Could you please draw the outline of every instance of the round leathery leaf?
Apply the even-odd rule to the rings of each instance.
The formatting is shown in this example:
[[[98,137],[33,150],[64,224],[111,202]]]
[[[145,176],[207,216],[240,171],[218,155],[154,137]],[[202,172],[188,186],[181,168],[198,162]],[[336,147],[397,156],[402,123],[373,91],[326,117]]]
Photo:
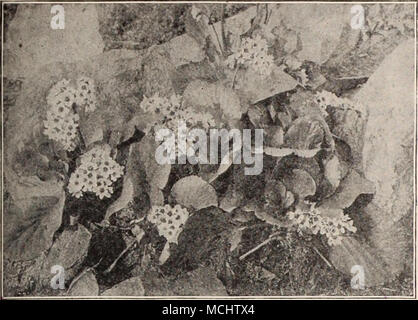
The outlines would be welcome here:
[[[303,170],[299,169],[294,169],[292,172],[286,175],[282,179],[283,183],[286,187],[290,191],[301,199],[303,199],[308,196],[315,194],[316,190],[316,186],[315,182],[309,173]]]
[[[319,121],[314,120],[304,117],[295,120],[289,129],[286,133],[284,138],[285,146],[296,149],[302,150],[319,148],[324,138],[324,132]]]

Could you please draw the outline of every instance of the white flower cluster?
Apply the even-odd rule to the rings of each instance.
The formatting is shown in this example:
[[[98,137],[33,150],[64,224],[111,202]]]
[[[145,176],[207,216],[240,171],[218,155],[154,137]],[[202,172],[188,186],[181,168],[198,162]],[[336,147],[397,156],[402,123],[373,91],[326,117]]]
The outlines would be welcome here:
[[[147,217],[147,220],[156,225],[160,236],[164,236],[169,243],[176,243],[185,223],[189,217],[189,213],[187,209],[183,208],[179,205],[172,207],[169,204],[164,206],[153,206],[150,212]]]
[[[84,108],[86,112],[91,112],[95,110],[97,102],[95,84],[93,80],[87,77],[82,77],[78,79],[77,78],[76,84],[77,82],[77,97],[76,104]]]
[[[357,109],[351,101],[347,98],[343,98],[337,97],[334,93],[326,91],[322,91],[318,93],[316,93],[314,98],[315,102],[319,105],[321,112],[324,116],[327,116],[327,112],[326,110],[328,106],[331,106],[336,108],[345,109]]]
[[[73,151],[76,146],[78,135],[78,125],[79,117],[75,112],[73,108],[74,103],[84,108],[88,112],[93,111],[96,107],[96,100],[94,84],[91,79],[83,77],[77,80],[77,89],[72,87],[69,80],[64,79],[55,84],[48,93],[47,98],[47,103],[49,107],[47,111],[46,119],[44,122],[45,129],[43,133],[51,139],[59,143],[68,151]]]
[[[101,200],[105,197],[110,197],[113,192],[113,188],[111,185],[123,175],[123,167],[113,160],[110,154],[111,150],[110,146],[106,145],[95,147],[80,157],[80,164],[72,174],[69,181],[68,190],[74,197],[79,198],[83,195],[83,192],[94,192]]]
[[[49,138],[58,142],[68,151],[73,151],[76,145],[78,130],[77,132],[79,119],[78,115],[74,112],[72,107],[76,100],[76,90],[71,87],[68,80],[64,79],[55,84],[51,89],[47,97],[47,102],[49,107],[44,124],[45,129],[44,132]]]
[[[160,97],[158,93],[148,98],[146,95],[140,105],[140,107],[143,111],[148,113],[152,112],[161,115],[160,119],[149,126],[163,126],[174,131],[178,126],[178,121],[183,121],[190,127],[200,126],[207,130],[210,128],[215,126],[215,122],[211,114],[194,112],[183,105],[181,96],[173,94],[169,99],[164,97]]]
[[[326,217],[322,217],[318,209],[312,206],[309,210],[303,211],[299,209],[288,213],[288,218],[301,229],[308,230],[314,234],[318,234],[319,233],[326,236],[330,246],[340,244],[342,239],[343,234],[345,234],[346,230],[354,233],[358,230],[353,226],[353,222],[348,215],[346,215],[341,211],[339,215],[334,218]]]
[[[150,97],[144,97],[143,101],[141,102],[140,107],[144,112],[160,115],[158,120],[148,125],[145,132],[148,133],[153,129],[155,133],[162,128],[170,129],[177,137],[178,133],[183,134],[187,137],[187,143],[186,150],[181,150],[177,145],[177,138],[174,152],[178,152],[180,155],[184,154],[188,147],[193,147],[193,141],[189,139],[188,130],[194,127],[200,127],[208,130],[216,125],[213,116],[209,113],[203,113],[195,112],[183,106],[181,101],[181,97],[177,95],[173,95],[169,98],[161,97],[157,94]],[[184,132],[178,132],[179,128],[179,123],[183,122],[188,127],[183,127]]]
[[[241,39],[241,45],[236,48],[233,48],[233,53],[227,59],[227,65],[233,70],[237,65],[248,66],[255,70],[258,73],[265,76],[270,75],[272,70],[272,66],[274,62],[273,55],[268,54],[268,50],[267,41],[258,35],[253,39],[248,37]]]

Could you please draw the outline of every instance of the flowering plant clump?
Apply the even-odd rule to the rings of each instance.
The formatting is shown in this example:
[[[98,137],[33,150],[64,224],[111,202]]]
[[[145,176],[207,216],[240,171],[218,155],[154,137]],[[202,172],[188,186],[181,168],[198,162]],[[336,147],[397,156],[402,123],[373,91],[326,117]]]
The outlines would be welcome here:
[[[78,136],[79,117],[73,108],[74,104],[78,105],[85,108],[86,112],[92,112],[96,107],[96,99],[94,86],[94,82],[88,78],[82,77],[77,80],[77,89],[71,86],[70,80],[65,79],[61,80],[52,87],[47,96],[47,103],[49,107],[44,124],[45,129],[44,132],[50,139],[56,141],[68,151],[73,151],[76,147]]]
[[[154,123],[150,125],[148,129],[157,126],[163,126],[173,130],[177,129],[178,123],[179,121],[183,121],[189,126],[193,127],[200,126],[207,130],[210,128],[215,126],[215,122],[211,114],[207,113],[199,113],[184,107],[182,103],[182,97],[174,94],[170,98],[160,97],[158,93],[148,97],[144,97],[143,101],[141,102],[140,107],[144,112],[152,112],[158,115],[161,115],[159,119]]]
[[[274,63],[272,55],[268,54],[268,50],[267,41],[257,34],[254,39],[247,37],[242,39],[240,45],[235,48],[232,48],[233,53],[227,59],[227,64],[232,70],[238,66],[246,66],[250,67],[260,74],[266,76],[271,74],[273,63]]]
[[[148,133],[154,129],[154,133],[161,129],[165,128],[169,129],[173,132],[185,135],[187,143],[186,149],[184,150],[175,144],[174,148],[175,148],[174,152],[180,155],[185,154],[188,147],[193,147],[194,140],[189,137],[187,127],[179,127],[179,124],[182,123],[189,127],[201,127],[207,130],[216,125],[213,116],[209,113],[201,113],[193,111],[183,105],[181,96],[173,95],[169,98],[161,97],[157,94],[152,95],[154,96],[144,98],[140,105],[140,107],[143,111],[148,113],[150,112],[159,115],[159,119],[148,125],[145,131]],[[178,132],[178,130],[182,130],[182,132]]]
[[[181,205],[176,205],[173,207],[168,204],[164,206],[153,206],[147,218],[149,222],[150,222],[156,225],[160,236],[165,237],[168,243],[177,243],[178,237],[182,230],[185,223],[189,217],[189,213],[187,209],[180,206]]]
[[[322,91],[320,92],[315,94],[314,101],[319,105],[321,112],[325,115],[323,116],[327,116],[327,107],[330,106],[341,109],[345,110],[348,109],[356,109],[356,108],[352,102],[347,98],[342,98],[335,95],[334,93],[326,91]]]
[[[337,217],[329,218],[331,217],[323,217],[318,209],[312,206],[309,210],[302,210],[298,208],[294,211],[288,213],[288,218],[301,230],[308,230],[314,234],[326,235],[329,246],[341,244],[342,236],[346,233],[346,230],[354,233],[358,230],[353,226],[353,222],[348,215],[346,215],[341,211]]]
[[[80,164],[70,178],[68,188],[69,191],[74,197],[79,198],[83,195],[83,192],[91,192],[97,195],[101,200],[105,197],[109,198],[113,192],[112,184],[120,178],[123,174],[123,167],[113,160],[110,154],[111,150],[109,145],[105,145],[103,146],[95,147],[80,157]]]

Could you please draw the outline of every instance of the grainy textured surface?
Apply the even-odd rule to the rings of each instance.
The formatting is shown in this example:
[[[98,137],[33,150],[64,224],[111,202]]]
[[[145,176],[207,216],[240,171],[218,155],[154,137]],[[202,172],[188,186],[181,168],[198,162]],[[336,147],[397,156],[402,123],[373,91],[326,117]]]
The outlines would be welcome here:
[[[185,33],[185,17],[188,6],[187,4],[170,4],[162,6],[155,4],[138,4],[134,6],[127,4],[108,4],[97,6],[98,10],[100,25],[100,32],[105,43],[105,50],[124,48],[144,49],[154,45],[165,43],[175,37]],[[226,6],[225,13],[225,17],[229,17],[250,6],[243,4],[231,4]],[[214,5],[215,10],[211,18],[213,22],[220,20],[221,5]]]
[[[263,5],[119,4],[64,4],[66,27],[62,30],[50,29],[50,5],[26,4],[5,6],[4,99],[4,239],[5,257],[4,284],[6,296],[161,295],[338,296],[411,296],[413,292],[413,240],[414,118],[414,6],[403,4],[364,4],[364,28],[351,28],[352,4],[273,4]],[[234,130],[233,147],[245,130],[264,129],[263,144],[244,140],[232,157],[225,157],[210,144],[198,149],[200,158],[179,163],[159,164],[161,146],[168,144],[180,153],[180,139],[174,144],[154,140],[161,126],[176,131],[179,119],[200,132],[197,141],[204,141],[212,127]],[[64,267],[63,290],[51,288],[52,266]],[[364,270],[364,288],[356,288],[352,270]],[[263,167],[254,175],[248,175],[248,168],[258,165]],[[217,162],[204,163],[205,149]],[[253,155],[252,161],[240,161],[244,155]]]

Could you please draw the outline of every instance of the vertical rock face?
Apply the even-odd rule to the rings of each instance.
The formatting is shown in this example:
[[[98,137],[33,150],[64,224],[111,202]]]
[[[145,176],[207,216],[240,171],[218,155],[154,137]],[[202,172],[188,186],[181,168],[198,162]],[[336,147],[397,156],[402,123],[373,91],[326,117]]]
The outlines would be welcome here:
[[[402,221],[412,220],[414,196],[413,179],[414,149],[415,93],[415,73],[414,40],[408,40],[399,45],[383,62],[360,91],[356,97],[361,102],[368,117],[363,150],[363,164],[366,177],[376,184],[376,193],[372,202],[366,210],[373,222],[374,227],[371,231],[370,239],[372,246],[376,248],[392,273],[396,274],[402,271],[405,266],[413,262],[407,260],[411,257],[413,226]]]
[[[375,204],[384,210],[385,220],[389,218],[394,222],[400,219],[413,204],[413,182],[412,178],[415,105],[415,95],[414,40],[408,40],[397,47],[383,62],[361,90],[357,97],[364,107],[368,115],[363,152],[363,161],[366,178],[374,182],[376,186]]]

